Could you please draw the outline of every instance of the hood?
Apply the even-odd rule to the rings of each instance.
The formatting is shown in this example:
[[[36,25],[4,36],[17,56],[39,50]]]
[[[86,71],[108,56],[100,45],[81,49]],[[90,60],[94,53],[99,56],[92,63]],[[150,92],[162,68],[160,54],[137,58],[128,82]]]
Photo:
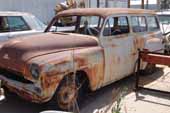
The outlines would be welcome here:
[[[96,38],[91,36],[83,35],[68,33],[43,33],[41,34],[35,35],[22,37],[16,38],[12,40],[11,40],[4,44],[0,51],[0,60],[1,64],[7,66],[7,64],[10,68],[10,65],[21,65],[21,62],[26,61],[34,57],[39,56],[44,54],[48,54],[52,53],[69,49],[73,48],[88,47],[98,46],[98,43]]]

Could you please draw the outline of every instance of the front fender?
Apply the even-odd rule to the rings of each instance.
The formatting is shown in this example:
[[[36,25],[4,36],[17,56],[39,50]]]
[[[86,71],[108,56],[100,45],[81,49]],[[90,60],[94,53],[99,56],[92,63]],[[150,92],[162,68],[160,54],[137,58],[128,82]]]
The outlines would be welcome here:
[[[95,90],[101,87],[103,82],[104,76],[104,58],[103,49],[100,47],[91,47],[89,48],[77,49],[69,51],[65,51],[51,54],[41,56],[34,58],[29,61],[29,63],[34,63],[38,64],[41,68],[41,76],[39,80],[40,83],[43,91],[43,95],[47,98],[51,99],[51,98],[54,94],[61,81],[64,77],[65,76],[73,72],[78,71],[82,71],[86,72],[87,76],[89,80],[91,90]]]
[[[104,51],[101,47],[97,46],[99,47],[94,47],[88,48],[77,50],[75,51],[74,56],[76,58],[74,58],[76,62],[75,61],[76,67],[75,65],[76,70],[80,70],[86,72],[87,76],[89,80],[91,90],[95,90],[101,87],[104,79]]]
[[[34,63],[38,65],[39,65],[41,74],[40,73],[40,77],[38,81],[35,82],[38,82],[40,84],[42,91],[43,98],[46,98],[46,100],[50,100],[54,94],[56,90],[64,76],[72,72],[73,72],[73,51],[64,51],[62,52],[54,53],[41,56],[36,57],[28,61],[28,64],[30,64]]]

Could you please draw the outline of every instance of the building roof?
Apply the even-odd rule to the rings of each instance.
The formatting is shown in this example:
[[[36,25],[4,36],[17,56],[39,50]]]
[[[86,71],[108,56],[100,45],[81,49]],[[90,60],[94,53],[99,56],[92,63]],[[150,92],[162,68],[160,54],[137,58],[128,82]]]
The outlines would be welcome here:
[[[82,15],[89,16],[87,15],[92,16],[100,16],[105,17],[115,14],[155,14],[155,11],[151,10],[138,9],[126,8],[75,8],[77,9],[72,9],[63,11],[58,13],[58,16],[67,16],[71,15],[69,16],[74,15]]]

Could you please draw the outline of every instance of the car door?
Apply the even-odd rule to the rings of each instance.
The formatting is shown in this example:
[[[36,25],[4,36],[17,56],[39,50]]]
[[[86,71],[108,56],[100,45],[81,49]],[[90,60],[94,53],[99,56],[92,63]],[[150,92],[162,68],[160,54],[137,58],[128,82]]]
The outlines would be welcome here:
[[[133,38],[129,32],[130,32],[128,18],[129,17],[122,15],[118,16],[112,16],[106,19],[105,24],[103,30],[102,36],[100,37],[101,45],[102,46],[104,50],[105,62],[105,71],[103,85],[104,86],[113,82],[119,80],[124,77],[128,75],[133,72],[134,64],[135,62],[132,54],[133,42],[134,39]]]
[[[7,18],[8,22],[9,30],[10,28],[9,38],[12,38],[25,35],[32,34],[34,33],[33,29],[32,31],[31,28],[26,22],[23,18],[22,16],[8,16]]]
[[[9,36],[9,30],[6,17],[4,16],[0,16],[0,42],[4,42],[4,41],[8,40]]]

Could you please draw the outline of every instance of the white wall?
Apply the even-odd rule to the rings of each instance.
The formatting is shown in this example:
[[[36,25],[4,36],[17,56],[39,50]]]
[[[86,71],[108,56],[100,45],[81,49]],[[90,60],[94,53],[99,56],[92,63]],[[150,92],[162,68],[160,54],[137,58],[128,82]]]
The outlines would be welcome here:
[[[54,18],[54,11],[56,4],[62,2],[60,1],[65,1],[63,0],[0,0],[0,11],[20,11],[27,12],[31,13],[35,15],[41,20],[45,23],[49,22],[52,18],[53,16]]]

